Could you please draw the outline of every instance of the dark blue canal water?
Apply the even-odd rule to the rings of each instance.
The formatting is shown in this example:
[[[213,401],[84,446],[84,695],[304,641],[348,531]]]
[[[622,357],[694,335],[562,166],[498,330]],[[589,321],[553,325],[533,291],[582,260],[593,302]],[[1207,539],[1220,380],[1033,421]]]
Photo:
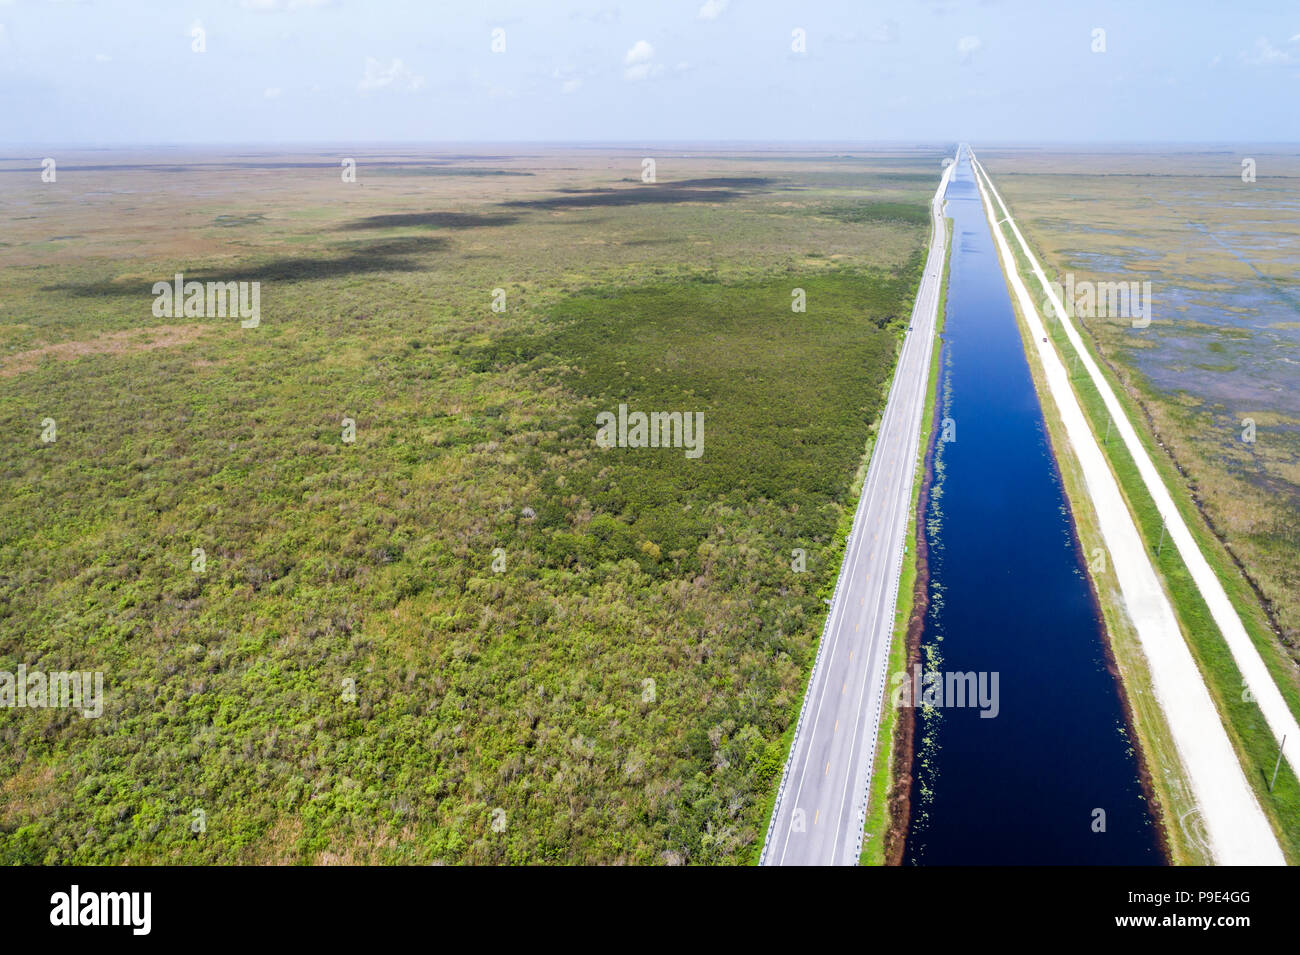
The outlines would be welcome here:
[[[916,709],[915,785],[905,858],[911,864],[1159,864],[1162,860],[1126,724],[1117,681],[1108,666],[1103,627],[1085,575],[1085,557],[1079,549],[992,237],[968,161],[963,158],[946,194],[954,231],[940,382],[941,417],[950,419],[955,440],[936,444],[933,484],[925,515],[929,560],[929,605],[922,638],[922,663],[941,672],[998,673],[998,715],[982,719],[980,707]],[[1104,811],[1104,831],[1097,831],[1097,810]]]

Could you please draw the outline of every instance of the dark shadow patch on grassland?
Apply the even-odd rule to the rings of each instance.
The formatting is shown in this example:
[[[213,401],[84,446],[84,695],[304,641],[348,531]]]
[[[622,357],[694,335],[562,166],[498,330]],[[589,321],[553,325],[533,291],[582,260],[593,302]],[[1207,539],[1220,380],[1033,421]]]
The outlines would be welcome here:
[[[360,243],[342,256],[316,258],[299,256],[278,258],[255,264],[241,263],[217,270],[182,270],[186,282],[230,281],[295,282],[387,272],[411,272],[427,268],[427,264],[415,256],[447,250],[449,243],[444,238],[415,236]],[[78,297],[142,297],[151,300],[155,281],[172,281],[174,274],[162,274],[149,281],[133,280],[129,282],[106,280],[78,283],[61,283],[43,286],[42,291],[61,292]]]
[[[353,220],[338,227],[345,231],[385,228],[410,227],[424,227],[454,229],[505,226],[518,222],[518,216],[506,214],[463,213],[453,212],[420,212],[376,215]]]
[[[624,190],[603,190],[558,196],[541,199],[510,201],[502,204],[509,207],[553,210],[612,206],[616,207],[661,204],[728,202],[743,197],[745,193],[735,190],[698,190],[648,185]]]
[[[776,184],[778,180],[768,177],[707,177],[683,180],[660,180],[657,185],[691,189],[704,188],[750,189],[765,187]],[[628,178],[620,180],[624,182],[640,183],[640,179]]]
[[[753,191],[777,182],[773,179],[753,177],[749,178],[720,177],[711,179],[699,179],[643,184],[625,188],[600,187],[581,190],[563,190],[560,195],[539,199],[515,200],[502,203],[507,208],[559,209],[687,203],[693,202],[714,203],[727,202],[746,197]]]
[[[363,254],[381,256],[407,256],[447,250],[450,244],[447,239],[434,236],[417,235],[413,236],[400,236],[375,240],[371,239],[346,241],[340,245],[343,248],[356,250],[354,254]]]
[[[212,224],[219,227],[235,227],[261,224],[266,221],[266,216],[261,213],[248,213],[243,215],[226,214],[217,216],[213,219]]]
[[[543,217],[537,218],[530,222],[530,227],[535,228],[551,227],[572,230],[582,227],[597,226],[614,220],[614,216],[606,215],[590,215],[592,216],[574,217],[569,216],[559,217]]]
[[[666,184],[681,188],[698,188],[702,187],[717,188],[758,188],[776,184],[778,180],[768,177],[709,177],[686,180],[673,181]]]

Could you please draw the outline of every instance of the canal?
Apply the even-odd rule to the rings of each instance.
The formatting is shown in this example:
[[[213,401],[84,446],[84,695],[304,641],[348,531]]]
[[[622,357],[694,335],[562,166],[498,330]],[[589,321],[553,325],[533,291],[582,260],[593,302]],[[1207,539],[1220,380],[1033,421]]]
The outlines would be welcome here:
[[[965,153],[946,194],[954,228],[939,381],[939,412],[931,487],[924,513],[929,562],[929,601],[921,641],[922,668],[944,676],[943,690],[923,677],[912,682],[937,705],[916,707],[912,805],[904,855],[908,864],[1158,864],[1163,861],[1126,722],[1117,678],[1109,667],[1103,625],[1094,601],[988,222]],[[959,707],[960,674],[983,695]]]

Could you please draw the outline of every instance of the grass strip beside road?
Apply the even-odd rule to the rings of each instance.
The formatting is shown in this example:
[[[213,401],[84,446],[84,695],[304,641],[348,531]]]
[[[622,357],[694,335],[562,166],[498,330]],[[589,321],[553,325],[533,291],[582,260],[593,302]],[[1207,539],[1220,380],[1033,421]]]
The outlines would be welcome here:
[[[931,438],[942,350],[938,343],[945,327],[947,288],[952,246],[952,220],[945,217],[946,241],[944,267],[941,279],[935,332],[936,344],[932,352],[913,483],[910,515],[905,539],[911,543],[904,554],[887,672],[895,674],[905,671],[908,657],[907,640],[909,625],[915,607],[914,596],[917,574],[917,517],[926,457]],[[883,865],[887,863],[887,833],[896,825],[907,821],[893,819],[891,809],[895,787],[901,782],[894,772],[894,764],[903,729],[902,720],[908,716],[895,704],[892,692],[883,705],[871,780],[863,846],[858,863],[864,865]]]

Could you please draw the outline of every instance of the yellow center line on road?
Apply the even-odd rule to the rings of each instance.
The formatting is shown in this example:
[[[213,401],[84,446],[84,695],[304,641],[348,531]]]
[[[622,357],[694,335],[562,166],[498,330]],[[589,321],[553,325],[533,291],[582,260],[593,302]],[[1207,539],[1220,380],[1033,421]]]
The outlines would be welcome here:
[[[820,813],[820,809],[819,808],[815,813],[814,824],[815,826],[818,822]]]
[[[828,776],[831,763],[828,761],[826,765],[826,769],[824,775]]]

